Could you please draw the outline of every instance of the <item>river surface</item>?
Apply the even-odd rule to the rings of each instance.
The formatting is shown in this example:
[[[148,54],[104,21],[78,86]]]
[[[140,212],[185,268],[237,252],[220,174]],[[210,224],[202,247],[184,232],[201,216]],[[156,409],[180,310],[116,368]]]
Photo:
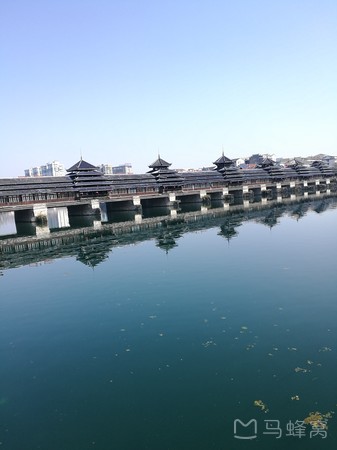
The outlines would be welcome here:
[[[327,208],[302,208],[279,216],[267,211],[261,220],[222,221],[222,226],[210,225],[198,231],[187,228],[178,234],[174,228],[163,236],[126,245],[116,245],[94,264],[81,264],[85,258],[72,255],[38,261],[33,264],[2,270],[0,280],[0,448],[5,450],[133,450],[330,449],[337,449],[337,421],[334,413],[337,409],[337,210],[335,201]],[[8,227],[5,234],[15,234],[16,230]]]

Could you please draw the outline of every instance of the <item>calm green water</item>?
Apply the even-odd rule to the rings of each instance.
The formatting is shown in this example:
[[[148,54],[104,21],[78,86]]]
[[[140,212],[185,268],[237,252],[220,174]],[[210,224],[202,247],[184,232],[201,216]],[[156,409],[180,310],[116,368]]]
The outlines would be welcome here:
[[[4,271],[0,281],[0,342],[1,360],[0,383],[0,448],[8,450],[137,450],[318,449],[335,449],[337,445],[337,416],[328,419],[327,437],[309,435],[310,425],[305,428],[306,436],[286,436],[289,422],[301,421],[315,411],[326,413],[337,410],[337,276],[337,209],[331,208],[319,214],[309,210],[301,220],[286,215],[278,219],[279,224],[271,228],[255,221],[244,222],[236,230],[238,234],[228,242],[219,227],[181,234],[168,253],[160,249],[155,239],[133,245],[113,248],[108,257],[93,269],[70,257]],[[234,419],[246,422],[256,419],[257,431],[255,440],[234,438]],[[236,436],[254,435],[238,424]],[[265,434],[268,424],[273,430],[279,426],[284,434]],[[261,400],[266,409],[254,405],[255,400]]]

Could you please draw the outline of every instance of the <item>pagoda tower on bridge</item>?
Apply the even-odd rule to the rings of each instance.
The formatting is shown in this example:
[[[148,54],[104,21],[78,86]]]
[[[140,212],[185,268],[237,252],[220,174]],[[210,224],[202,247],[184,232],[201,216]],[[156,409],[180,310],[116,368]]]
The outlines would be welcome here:
[[[164,192],[165,191],[181,189],[183,182],[183,178],[182,180],[181,176],[175,171],[168,168],[172,165],[164,160],[158,154],[158,159],[148,166],[151,170],[147,172],[154,176],[156,180],[160,187],[160,191]]]

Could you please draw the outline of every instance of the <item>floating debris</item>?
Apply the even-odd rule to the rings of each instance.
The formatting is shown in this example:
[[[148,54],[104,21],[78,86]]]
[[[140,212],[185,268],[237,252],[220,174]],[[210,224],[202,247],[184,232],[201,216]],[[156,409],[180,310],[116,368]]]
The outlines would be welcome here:
[[[324,346],[326,347],[323,347],[317,351],[321,352],[328,352],[332,351],[332,349],[328,347]]]
[[[316,411],[317,412],[310,412],[308,417],[304,418],[304,423],[307,425],[311,425],[313,429],[320,429],[325,430],[328,428],[327,424],[329,419],[332,418],[333,411],[328,412],[324,414],[320,412]]]
[[[269,410],[266,404],[261,400],[255,400],[254,402],[254,406],[256,406],[260,408],[260,409],[266,413],[269,411]]]
[[[216,345],[216,344],[213,340],[210,340],[203,342],[202,345],[203,346],[206,348],[211,345],[217,346]]]
[[[248,344],[246,348],[246,350],[250,350],[254,348],[256,345],[256,343],[252,343],[254,344]]]
[[[288,350],[291,351],[297,351],[297,348],[295,347],[290,347],[292,348],[288,347]]]
[[[298,367],[297,367],[293,370],[296,372],[301,372],[305,373],[309,371],[309,370],[304,368]]]
[[[301,398],[297,395],[294,396],[293,397],[292,395],[291,400],[294,400],[299,401],[300,399]]]

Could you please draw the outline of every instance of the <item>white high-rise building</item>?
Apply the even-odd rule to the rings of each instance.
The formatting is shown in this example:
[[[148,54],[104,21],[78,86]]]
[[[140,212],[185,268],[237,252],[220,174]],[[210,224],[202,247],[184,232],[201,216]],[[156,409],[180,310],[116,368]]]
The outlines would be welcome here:
[[[102,164],[98,167],[102,173],[106,175],[119,174],[131,174],[133,173],[132,169],[132,165],[130,163],[126,163],[119,166],[113,166],[110,164]]]
[[[65,176],[66,172],[63,164],[62,164],[57,161],[53,161],[53,162],[40,166],[28,169],[25,170],[25,177],[51,176],[53,177],[60,176]]]

